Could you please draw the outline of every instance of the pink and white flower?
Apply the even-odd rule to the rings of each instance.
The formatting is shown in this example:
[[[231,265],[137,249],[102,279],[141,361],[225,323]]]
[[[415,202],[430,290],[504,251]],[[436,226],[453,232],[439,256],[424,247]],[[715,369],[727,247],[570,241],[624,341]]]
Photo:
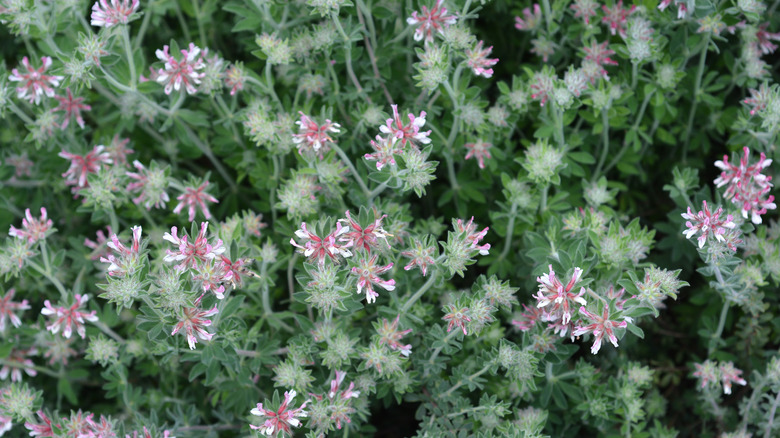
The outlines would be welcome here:
[[[188,49],[181,49],[182,58],[180,62],[169,53],[169,46],[165,45],[162,50],[158,50],[155,52],[158,59],[164,62],[164,68],[158,70],[155,80],[159,83],[164,85],[164,92],[169,95],[172,90],[179,91],[183,86],[188,94],[193,94],[197,92],[195,85],[199,85],[205,73],[201,72],[206,66],[201,55],[201,49],[190,42]]]
[[[743,371],[735,368],[733,362],[728,362],[726,363],[721,363],[720,368],[719,366],[721,381],[723,386],[724,394],[732,394],[732,382],[743,386],[747,385],[747,381],[741,377]]]
[[[92,26],[109,28],[117,24],[126,24],[132,14],[136,12],[139,6],[139,0],[100,0],[95,2],[92,8],[91,21]]]
[[[349,242],[342,243],[338,238],[349,231],[349,227],[343,227],[340,222],[336,222],[336,230],[335,230],[323,238],[320,237],[309,230],[306,223],[302,221],[300,229],[296,230],[295,234],[301,241],[302,245],[296,242],[291,238],[290,242],[294,247],[298,248],[303,255],[309,258],[309,261],[321,266],[323,265],[326,258],[330,258],[334,263],[338,263],[338,256],[346,258],[353,255],[348,249],[353,244]]]
[[[211,214],[206,204],[206,202],[218,203],[219,202],[215,197],[210,194],[205,192],[206,187],[211,183],[206,181],[196,188],[194,187],[185,187],[184,192],[176,198],[179,202],[172,212],[179,214],[185,206],[188,207],[188,219],[190,222],[194,221],[197,209],[203,212],[205,219],[211,219]]]
[[[307,399],[299,408],[291,409],[291,404],[294,398],[298,394],[293,390],[284,392],[284,400],[276,411],[269,410],[264,408],[262,403],[258,403],[255,409],[250,410],[251,415],[258,416],[265,420],[262,426],[258,426],[250,424],[250,429],[259,430],[261,434],[269,436],[273,435],[277,436],[281,435],[285,436],[292,435],[292,427],[300,427],[301,423],[298,418],[308,417],[308,413],[304,410],[309,401]]]
[[[77,155],[63,150],[57,155],[63,158],[70,160],[70,166],[66,172],[61,175],[65,180],[65,184],[74,186],[73,191],[75,192],[88,186],[87,175],[98,172],[103,164],[112,164],[113,162],[108,152],[105,152],[105,146],[101,145],[97,145],[89,152],[85,156]]]
[[[15,294],[15,289],[11,288],[4,295],[0,295],[0,333],[4,333],[6,326],[6,319],[9,319],[12,325],[17,328],[21,326],[21,320],[15,313],[30,309],[29,304],[27,300],[23,300],[20,302],[16,302],[12,301]]]
[[[22,229],[15,228],[14,226],[11,226],[9,232],[9,236],[27,240],[28,245],[32,245],[39,240],[45,238],[47,233],[51,228],[53,224],[52,220],[48,218],[46,208],[42,207],[40,210],[41,214],[40,219],[32,217],[31,212],[29,208],[25,210],[25,217],[22,222]]]
[[[12,382],[21,382],[23,377],[23,372],[32,377],[37,375],[33,361],[28,357],[38,353],[34,347],[27,350],[23,350],[13,349],[8,357],[4,358],[5,362],[0,370],[0,380],[4,380],[8,378],[9,374]]]
[[[359,259],[356,266],[351,269],[351,273],[357,277],[357,293],[362,295],[364,287],[367,301],[370,304],[374,302],[379,295],[374,289],[372,285],[378,285],[386,290],[391,291],[395,289],[395,279],[385,280],[378,276],[388,271],[393,267],[393,263],[383,266],[377,266],[376,263],[378,256],[373,254],[369,259],[363,258]]]
[[[414,38],[417,42],[424,39],[426,43],[433,42],[434,38],[434,32],[442,33],[444,28],[456,23],[457,19],[456,15],[447,15],[448,10],[443,5],[443,0],[436,0],[435,4],[429,11],[426,6],[422,6],[422,12],[413,11],[411,17],[407,18],[407,23],[412,26],[419,26],[415,29]]]
[[[86,337],[86,330],[84,326],[85,321],[94,322],[99,321],[95,311],[88,312],[80,309],[89,300],[89,295],[84,295],[76,294],[74,303],[69,307],[59,307],[55,308],[48,299],[44,303],[45,308],[41,310],[41,314],[45,315],[50,317],[52,322],[45,328],[55,335],[62,330],[62,335],[66,338],[70,338],[72,334],[74,327],[79,336],[83,339]]]
[[[206,318],[217,314],[218,310],[216,304],[212,309],[205,311],[199,307],[203,295],[194,301],[194,307],[190,308],[183,308],[181,317],[171,333],[172,336],[184,329],[183,333],[187,338],[190,350],[195,350],[195,346],[198,342],[197,338],[206,341],[211,340],[214,335],[206,331],[204,327],[210,326],[213,322]]]
[[[132,229],[133,238],[129,248],[120,242],[116,234],[111,234],[111,239],[106,245],[118,255],[111,254],[106,257],[99,258],[101,262],[110,264],[107,269],[107,273],[112,276],[119,277],[123,277],[127,275],[132,275],[136,270],[140,268],[141,236],[142,230],[142,226],[134,226]]]
[[[393,137],[400,141],[402,149],[408,142],[413,146],[418,147],[418,143],[423,144],[428,144],[432,141],[429,137],[431,130],[421,132],[420,129],[426,124],[426,114],[423,110],[418,117],[411,113],[408,114],[409,124],[404,124],[401,119],[399,114],[397,105],[391,105],[393,112],[393,118],[386,119],[386,124],[379,127],[379,129],[382,133]]]
[[[573,291],[576,285],[580,280],[583,272],[582,268],[576,267],[570,280],[565,287],[558,278],[552,268],[552,265],[548,265],[550,272],[536,278],[539,285],[538,293],[533,297],[538,301],[537,308],[543,308],[549,306],[543,318],[546,321],[560,321],[565,325],[571,321],[572,315],[572,309],[575,302],[584,307],[587,303],[582,297],[586,292],[585,288],[581,287],[578,293]]]
[[[47,56],[41,58],[42,66],[36,69],[31,66],[27,57],[25,56],[22,61],[25,71],[20,73],[19,68],[14,68],[8,80],[12,82],[20,82],[21,86],[16,89],[18,99],[27,99],[30,103],[39,104],[43,95],[50,97],[55,97],[55,92],[53,88],[59,86],[59,82],[64,78],[63,76],[49,75],[45,74],[46,70],[52,65],[52,58]]]
[[[763,151],[760,155],[758,162],[749,165],[749,147],[743,147],[744,154],[738,165],[730,163],[727,155],[721,160],[715,161],[715,166],[722,170],[721,175],[713,181],[717,187],[728,186],[723,196],[724,198],[741,207],[742,215],[746,220],[750,214],[751,221],[755,224],[762,223],[761,215],[766,214],[767,210],[778,208],[774,202],[774,196],[768,194],[772,187],[771,181],[772,177],[760,173],[772,164],[772,159],[767,159]]]
[[[194,242],[189,242],[189,237],[185,234],[179,237],[177,227],[172,227],[170,233],[164,233],[163,239],[172,243],[178,248],[175,250],[166,250],[166,255],[163,260],[167,262],[180,262],[175,268],[182,270],[189,268],[193,268],[197,269],[198,265],[214,259],[224,253],[226,250],[221,239],[217,239],[215,245],[209,244],[207,236],[208,222],[202,222],[199,233]]]
[[[605,334],[609,341],[616,349],[618,346],[618,340],[614,330],[617,328],[626,328],[629,321],[625,317],[623,321],[615,321],[611,319],[610,314],[609,307],[605,305],[601,316],[595,314],[588,311],[584,306],[580,307],[579,312],[586,320],[591,322],[590,324],[578,326],[573,331],[573,336],[581,336],[591,332],[594,336],[594,341],[591,350],[591,354],[596,354],[600,350]]]
[[[319,125],[302,112],[298,112],[301,116],[300,120],[295,122],[299,127],[299,134],[293,134],[293,142],[298,145],[298,150],[301,155],[308,153],[313,153],[317,155],[322,159],[324,155],[329,149],[328,145],[336,143],[329,133],[339,133],[341,125],[330,121],[327,118],[323,124]]]
[[[398,315],[391,324],[387,319],[383,318],[381,324],[374,323],[380,342],[386,344],[391,350],[399,351],[402,355],[407,357],[410,356],[412,347],[411,344],[403,345],[400,341],[403,337],[412,331],[412,329],[403,330],[399,330],[400,315]]]
[[[515,18],[515,27],[519,30],[524,31],[528,31],[536,29],[542,21],[542,13],[541,8],[539,4],[533,4],[533,11],[527,7],[522,10],[524,18],[517,16]]]
[[[364,228],[351,216],[348,210],[345,213],[346,219],[339,219],[339,222],[343,222],[346,226],[347,231],[342,234],[339,240],[343,242],[349,242],[349,247],[353,247],[357,250],[362,250],[370,254],[373,248],[378,248],[379,243],[379,239],[383,239],[388,245],[387,238],[390,234],[382,228],[382,220],[388,216],[383,215]]]
[[[614,35],[618,34],[625,39],[626,33],[627,19],[629,15],[635,12],[637,6],[633,5],[629,8],[623,8],[623,0],[619,0],[612,8],[602,4],[602,9],[605,15],[602,18],[602,22],[608,24],[611,34]]]
[[[719,218],[724,209],[720,207],[712,214],[706,201],[703,201],[703,210],[696,213],[694,213],[689,206],[687,212],[680,215],[687,220],[685,225],[689,228],[683,232],[688,240],[696,234],[700,233],[698,238],[699,248],[703,247],[708,237],[713,238],[721,242],[725,242],[724,234],[726,233],[726,229],[734,229],[736,226],[731,215],[727,215],[725,219]]]
[[[483,48],[483,41],[479,41],[473,49],[466,49],[465,53],[467,64],[473,71],[475,75],[487,78],[492,77],[493,71],[491,67],[496,64],[499,60],[498,58],[488,59],[493,47]]]
[[[69,124],[70,119],[75,117],[76,121],[80,128],[84,128],[85,123],[81,113],[82,110],[88,111],[91,110],[91,106],[81,103],[84,101],[84,97],[74,98],[70,89],[66,88],[67,97],[53,96],[60,102],[59,106],[54,109],[54,111],[65,111],[65,118],[60,126],[62,130],[66,129]]]
[[[485,142],[480,139],[474,143],[466,143],[464,146],[468,151],[465,157],[466,161],[471,158],[476,158],[478,165],[481,170],[485,168],[484,158],[492,158],[489,150],[493,145],[490,143]]]

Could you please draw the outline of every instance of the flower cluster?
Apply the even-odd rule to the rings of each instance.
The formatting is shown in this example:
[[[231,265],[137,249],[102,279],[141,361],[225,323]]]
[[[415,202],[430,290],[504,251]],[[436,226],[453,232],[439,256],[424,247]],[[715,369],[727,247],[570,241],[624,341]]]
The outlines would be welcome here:
[[[483,255],[488,255],[491,247],[489,243],[479,244],[487,234],[489,227],[486,227],[480,231],[477,231],[478,226],[473,221],[473,217],[467,222],[461,219],[453,219],[453,231],[449,233],[447,243],[443,244],[446,258],[442,264],[450,269],[451,274],[457,273],[462,276],[466,266],[474,262],[473,256],[477,254]]]
[[[319,125],[302,112],[299,112],[301,117],[299,121],[295,122],[299,127],[299,133],[293,135],[293,142],[298,145],[298,151],[303,156],[308,156],[315,155],[322,159],[324,158],[324,154],[330,150],[329,144],[335,144],[335,142],[329,133],[339,133],[341,126],[337,123],[331,122],[328,118],[323,124]]]
[[[275,411],[264,408],[262,403],[257,403],[256,408],[251,410],[250,414],[260,417],[264,420],[262,427],[250,423],[250,428],[257,430],[262,434],[269,436],[284,436],[293,435],[292,427],[301,427],[301,421],[297,418],[304,418],[309,415],[305,409],[310,400],[305,401],[302,405],[296,408],[292,408],[291,404],[298,392],[291,390],[284,393],[284,400]]]
[[[206,341],[211,340],[214,335],[204,329],[211,325],[212,321],[207,318],[218,313],[216,304],[211,310],[201,310],[200,305],[203,294],[194,301],[194,307],[188,307],[182,308],[178,323],[174,327],[171,336],[175,335],[183,329],[182,334],[186,336],[190,350],[194,350],[199,338]]]
[[[124,24],[128,23],[129,17],[136,12],[139,6],[139,0],[109,0],[97,0],[92,7],[91,20],[91,25],[93,26],[109,28],[117,24]]]
[[[591,323],[584,325],[578,325],[574,330],[572,334],[575,336],[581,336],[585,334],[592,333],[594,337],[594,342],[591,348],[591,354],[597,354],[600,349],[605,335],[609,341],[614,347],[618,348],[618,339],[615,333],[615,329],[620,328],[625,329],[628,323],[632,322],[630,318],[625,318],[621,321],[617,321],[611,316],[609,306],[605,305],[604,306],[601,316],[588,311],[584,306],[579,308],[579,312],[584,319]]]
[[[762,222],[761,215],[766,214],[767,210],[778,208],[774,202],[774,196],[768,194],[772,187],[771,181],[772,177],[762,174],[762,171],[771,165],[772,159],[767,159],[763,151],[760,155],[758,162],[749,165],[749,148],[743,147],[744,154],[738,165],[730,163],[727,155],[721,160],[715,161],[715,166],[722,170],[721,174],[714,182],[717,187],[727,186],[724,197],[740,207],[743,217],[747,219],[749,214],[752,222],[757,225]]]
[[[192,186],[184,187],[183,193],[177,197],[178,203],[172,212],[177,214],[181,212],[185,206],[188,210],[188,219],[191,223],[195,218],[196,213],[199,209],[207,220],[212,218],[211,214],[205,202],[218,203],[218,199],[205,191],[210,183],[207,179],[197,187]],[[152,198],[152,196],[160,202],[168,199],[168,197],[164,190],[162,181],[158,181],[154,189],[147,180],[144,187],[151,192],[146,195]],[[158,180],[164,177],[160,175],[155,175]]]
[[[93,310],[90,312],[81,309],[89,299],[89,295],[75,294],[75,298],[74,303],[67,307],[64,306],[54,307],[48,299],[43,302],[45,307],[41,310],[41,314],[50,317],[50,324],[45,327],[54,335],[61,331],[64,338],[70,338],[74,329],[83,340],[86,336],[86,329],[84,325],[85,321],[94,322],[98,322],[97,312]]]
[[[723,387],[724,394],[732,394],[732,384],[736,383],[743,386],[747,385],[747,381],[741,377],[742,371],[736,368],[732,362],[725,362],[718,365],[718,362],[707,360],[704,363],[694,363],[696,370],[693,374],[694,377],[698,378],[700,382],[699,389],[703,389],[716,386],[719,380]]]
[[[411,26],[417,26],[415,30],[414,37],[415,41],[420,41],[424,39],[426,43],[431,43],[434,39],[434,32],[441,34],[445,28],[456,23],[457,19],[456,15],[448,15],[448,11],[443,5],[444,0],[436,0],[435,4],[430,10],[425,6],[422,7],[422,12],[413,11],[411,17],[407,18],[407,23]]]
[[[95,145],[93,149],[83,156],[74,154],[63,150],[57,155],[70,161],[70,165],[68,169],[62,176],[65,180],[66,186],[73,186],[72,192],[75,193],[89,186],[87,179],[88,175],[97,173],[101,169],[103,165],[114,164],[104,145]]]
[[[157,50],[155,53],[158,59],[164,62],[164,68],[157,69],[155,81],[164,85],[164,90],[165,94],[170,94],[173,90],[180,91],[183,85],[188,94],[195,94],[198,89],[194,86],[200,84],[202,78],[206,75],[202,71],[206,66],[201,53],[201,49],[190,42],[188,49],[181,49],[182,59],[178,60],[169,53],[169,45],[164,45],[163,50]]]
[[[583,272],[581,268],[575,268],[572,276],[568,283],[564,286],[554,271],[552,265],[548,265],[549,271],[536,279],[539,284],[538,293],[533,297],[538,301],[537,308],[545,308],[545,312],[542,318],[545,321],[556,322],[558,321],[565,326],[571,322],[573,310],[576,303],[584,307],[587,303],[583,297],[586,292],[585,287],[581,287],[576,291],[576,286],[580,281]]]
[[[681,216],[688,221],[684,224],[689,228],[683,232],[688,239],[700,232],[698,239],[699,245],[699,249],[703,247],[708,237],[713,238],[721,242],[725,242],[726,229],[734,229],[736,225],[731,215],[727,215],[723,220],[720,216],[724,210],[720,207],[713,213],[708,206],[706,201],[703,201],[703,209],[695,214],[689,206],[687,213],[682,213]],[[735,251],[737,248],[730,248]]]
[[[23,57],[22,62],[25,71],[20,72],[18,68],[14,68],[11,75],[8,79],[12,82],[19,82],[20,86],[16,88],[18,98],[27,100],[36,105],[40,104],[41,99],[44,95],[48,97],[55,97],[55,92],[53,87],[57,87],[64,77],[55,75],[46,74],[46,72],[52,64],[52,57],[45,56],[41,58],[42,65],[36,69],[31,66],[28,57]]]
[[[53,225],[52,219],[48,219],[46,208],[42,207],[40,210],[41,214],[40,219],[33,217],[29,208],[25,210],[25,217],[22,222],[22,227],[21,229],[11,226],[8,235],[20,239],[25,240],[27,245],[31,246],[41,239],[45,239],[47,234]]]
[[[349,227],[343,227],[340,222],[337,222],[336,229],[324,237],[321,237],[309,230],[306,223],[302,221],[300,229],[295,232],[296,237],[302,240],[300,244],[291,238],[290,243],[295,247],[305,256],[309,258],[309,262],[314,263],[320,266],[324,264],[326,259],[329,259],[335,263],[339,263],[339,257],[347,258],[352,256],[351,250],[347,249],[351,246],[351,242],[342,242],[340,237],[349,231]]]

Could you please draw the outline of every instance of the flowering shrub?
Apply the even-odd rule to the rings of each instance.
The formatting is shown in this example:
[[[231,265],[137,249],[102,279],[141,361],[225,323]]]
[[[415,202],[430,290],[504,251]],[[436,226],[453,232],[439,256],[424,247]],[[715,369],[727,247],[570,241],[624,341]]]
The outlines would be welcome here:
[[[508,436],[767,437],[780,435],[780,296],[780,235],[774,191],[780,111],[776,54],[780,33],[778,5],[745,0],[731,2],[574,0],[532,2],[452,0],[389,1],[131,0],[0,0],[0,36],[4,42],[0,78],[0,225],[8,234],[0,243],[0,435],[49,437],[358,436]]]

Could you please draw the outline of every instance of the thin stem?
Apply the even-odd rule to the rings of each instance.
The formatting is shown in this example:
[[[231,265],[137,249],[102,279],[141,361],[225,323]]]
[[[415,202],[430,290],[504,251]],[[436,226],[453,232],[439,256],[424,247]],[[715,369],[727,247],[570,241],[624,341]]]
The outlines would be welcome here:
[[[357,0],[357,12],[358,20],[364,28],[368,28],[370,37],[368,36],[364,36],[364,44],[366,48],[375,78],[379,83],[387,100],[390,105],[394,104],[393,100],[382,78],[378,68],[376,56],[373,47],[377,47],[376,34],[372,17],[363,0]],[[364,19],[364,13],[366,17]]]
[[[267,262],[263,261],[261,265],[261,271],[260,275],[263,281],[263,285],[261,293],[262,303],[264,310],[264,314],[267,315],[273,313],[270,301],[269,290],[267,279]]]
[[[631,86],[631,90],[636,89],[636,86],[638,78],[638,64],[636,63],[632,63],[632,73]]]
[[[174,2],[176,14],[178,20],[184,34],[185,41],[192,41],[187,25],[180,6],[178,1]]]
[[[145,12],[141,25],[137,34],[133,45],[135,50],[139,49],[141,45],[152,16],[152,14]]]
[[[741,422],[741,429],[743,432],[746,431],[748,422],[748,416],[753,412],[752,409],[757,399],[761,394],[763,389],[766,385],[766,380],[762,379],[758,384],[753,386],[753,390],[751,395],[745,407],[743,416]]]
[[[608,109],[602,109],[602,150],[601,154],[596,170],[593,175],[592,181],[596,181],[601,174],[602,169],[607,157],[609,150],[609,126]]]
[[[136,69],[134,60],[133,51],[131,45],[129,33],[129,24],[122,25],[122,37],[130,72],[130,88],[135,90],[136,86]]]
[[[272,215],[273,224],[276,224],[277,220],[277,210],[275,201],[276,197],[276,191],[279,184],[280,168],[279,157],[275,155],[271,155],[271,157],[274,169],[273,180],[273,187],[271,188],[269,201]]]
[[[508,254],[510,250],[512,243],[514,227],[516,216],[518,204],[514,201],[511,206],[507,228],[504,247],[500,255],[499,256],[499,260],[504,260]]]
[[[111,227],[114,233],[119,233],[119,227],[118,218],[115,211],[113,207],[112,208],[108,210],[108,211],[110,222]]]
[[[366,196],[370,196],[371,192],[366,185],[360,176],[352,162],[342,149],[335,143],[331,143],[330,145],[332,149],[336,151],[336,152],[354,176],[355,179],[363,192]]]
[[[8,106],[11,110],[13,112],[22,120],[29,125],[33,125],[34,121],[16,105],[10,98],[7,102]]]
[[[373,103],[368,95],[367,95],[354,72],[352,62],[351,52],[352,48],[351,40],[344,30],[341,24],[337,14],[333,13],[331,16],[332,20],[344,41],[344,47],[346,58],[346,68],[349,77],[359,94],[363,95],[369,103]]]
[[[729,301],[724,301],[720,316],[718,326],[710,341],[708,352],[708,357],[712,355],[715,350],[723,332],[730,305]],[[719,269],[718,271],[716,267],[716,276],[720,276]],[[721,277],[719,281],[723,279]]]
[[[448,345],[451,340],[461,332],[458,330],[451,330],[448,334],[443,340],[443,345],[442,345],[433,350],[431,357],[428,359],[429,364],[433,364],[445,346]]]
[[[282,110],[284,108],[273,86],[272,67],[270,63],[266,62],[265,69],[264,74],[265,72],[266,88],[267,92],[272,96],[274,100],[279,106]]]
[[[198,138],[192,130],[187,124],[183,123],[181,125],[190,139],[211,162],[218,172],[229,185],[233,192],[237,192],[237,187],[233,179],[218,159],[214,155],[209,146]]]
[[[445,398],[447,397],[466,383],[470,382],[486,372],[493,366],[493,362],[488,362],[483,368],[469,376],[464,379],[466,380],[458,380],[458,382],[448,390],[441,394],[440,398]]]
[[[92,323],[104,333],[113,339],[121,344],[125,344],[126,340],[114,331],[101,321],[96,321]]]
[[[387,182],[383,182],[377,187],[368,194],[368,202],[369,204],[373,204],[373,200],[387,188]]]
[[[555,133],[556,137],[556,141],[559,147],[562,151],[566,151],[565,141],[563,121],[563,110],[555,105],[550,105],[549,108],[552,113],[555,120],[556,129]]]
[[[402,307],[398,313],[403,314],[407,312],[427,290],[431,288],[437,279],[438,277],[438,270],[434,270],[431,274],[430,278],[419,288],[415,294],[410,297]]]
[[[550,36],[552,21],[552,17],[550,4],[549,0],[543,0],[542,4],[543,6],[543,13],[545,18],[547,35]]]
[[[775,415],[777,408],[780,403],[780,392],[779,390],[772,404],[768,417],[769,419],[766,425],[764,433],[764,438],[770,438],[772,433],[772,429],[774,428],[774,421]]]
[[[704,46],[700,55],[698,68],[693,93],[693,100],[689,115],[688,124],[686,129],[685,138],[682,154],[682,159],[683,163],[687,163],[687,155],[697,107],[702,79],[705,68],[706,57],[711,37],[709,33],[706,33]]]
[[[651,92],[646,95],[641,105],[638,113],[634,123],[629,131],[630,132],[637,131],[640,124],[643,118],[645,112],[650,100],[656,90],[654,88]],[[627,135],[623,143],[622,147],[618,154],[615,156],[605,168],[604,171],[605,174],[609,172],[620,160],[628,148]]]
[[[205,32],[203,22],[201,16],[199,4],[199,0],[193,0],[192,3],[194,11],[195,16],[197,23],[199,35],[201,47],[205,46],[207,44],[207,40],[205,36]]]
[[[539,212],[542,213],[546,212],[547,207],[548,191],[549,193],[550,183],[546,184],[542,192],[542,193]]]

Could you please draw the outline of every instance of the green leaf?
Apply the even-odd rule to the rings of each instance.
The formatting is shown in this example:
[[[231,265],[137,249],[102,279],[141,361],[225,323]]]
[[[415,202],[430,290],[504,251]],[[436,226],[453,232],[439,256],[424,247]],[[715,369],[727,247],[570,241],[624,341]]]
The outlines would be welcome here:
[[[635,325],[631,323],[627,323],[627,330],[629,331],[641,339],[644,339],[644,333],[642,329]]]
[[[78,399],[76,395],[68,378],[59,378],[57,386],[58,394],[65,397],[71,404],[76,405],[78,404]]]
[[[567,153],[568,157],[577,162],[584,164],[592,164],[596,163],[595,157],[591,154],[587,152],[582,151],[580,152],[571,152]]]

